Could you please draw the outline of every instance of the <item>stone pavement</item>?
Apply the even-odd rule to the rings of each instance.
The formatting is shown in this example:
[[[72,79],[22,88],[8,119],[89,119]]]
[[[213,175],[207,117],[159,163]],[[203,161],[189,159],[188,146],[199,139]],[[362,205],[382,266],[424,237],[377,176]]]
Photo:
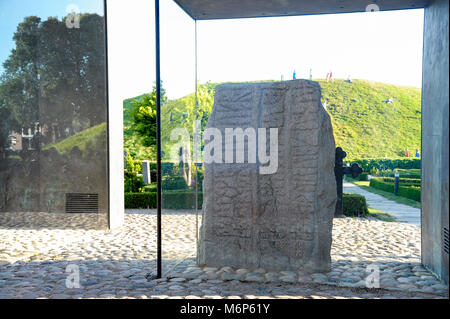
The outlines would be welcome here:
[[[196,228],[200,218],[191,212],[165,212],[163,219],[163,252],[164,278],[157,280],[148,280],[155,273],[156,241],[156,217],[154,212],[128,211],[126,215],[126,225],[121,229],[110,231],[95,229],[69,229],[62,227],[31,227],[22,223],[18,227],[14,227],[11,216],[0,214],[0,298],[264,298],[448,298],[448,287],[420,265],[420,228],[414,225],[353,218],[339,218],[334,220],[332,255],[332,271],[328,273],[312,274],[289,272],[268,273],[264,269],[198,268],[193,258],[196,250]],[[78,268],[81,288],[67,288],[67,282],[74,269]],[[22,221],[45,220],[46,213],[23,214]],[[379,288],[368,289],[365,281],[372,282],[379,270]],[[65,225],[72,225],[71,221],[60,221]],[[9,222],[8,227],[3,226],[6,218]],[[74,218],[65,214],[59,218]]]
[[[402,222],[414,225],[420,226],[421,222],[421,210],[407,205],[402,204],[389,200],[382,196],[367,191],[359,187],[352,183],[344,182],[344,193],[354,193],[359,194],[365,196],[368,206],[375,209],[389,213],[395,217],[398,222]]]

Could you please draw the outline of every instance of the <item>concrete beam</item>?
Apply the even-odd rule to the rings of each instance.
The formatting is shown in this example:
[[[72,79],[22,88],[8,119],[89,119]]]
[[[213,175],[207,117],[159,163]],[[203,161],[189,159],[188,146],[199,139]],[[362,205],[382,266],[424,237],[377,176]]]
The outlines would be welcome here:
[[[299,15],[325,14],[338,13],[365,12],[368,5],[376,5],[382,11],[406,9],[423,8],[429,3],[429,0],[380,0],[376,1],[364,0],[305,0],[301,1],[297,0],[197,0],[174,0],[186,13],[196,20],[225,19],[259,17],[292,16]]]

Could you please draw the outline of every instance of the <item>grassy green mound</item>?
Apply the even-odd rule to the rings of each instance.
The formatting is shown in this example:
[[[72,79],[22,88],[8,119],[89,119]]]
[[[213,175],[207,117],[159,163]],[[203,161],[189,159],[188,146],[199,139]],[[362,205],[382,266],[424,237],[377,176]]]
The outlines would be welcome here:
[[[351,83],[343,80],[337,80],[330,82],[319,80],[322,90],[323,102],[326,103],[326,107],[331,116],[335,136],[336,144],[346,150],[350,158],[390,158],[403,157],[408,147],[410,153],[415,153],[415,148],[420,149],[421,137],[421,92],[420,88],[407,87],[361,80],[356,80]]]
[[[46,145],[43,149],[48,150],[54,147],[61,155],[67,155],[76,145],[84,154],[88,147],[99,143],[99,145],[104,145],[106,151],[106,123],[103,123],[85,130],[78,133],[63,140],[59,142]]]
[[[400,86],[363,80],[355,80],[351,83],[338,79],[331,82],[316,80],[322,86],[322,102],[330,114],[337,146],[341,146],[347,153],[349,158],[399,158],[403,156],[407,147],[412,155],[416,149],[420,149],[421,141],[421,90],[417,88]],[[196,117],[195,110],[195,95],[191,94],[180,99],[168,101],[162,108],[162,129],[163,157],[167,158],[172,146],[175,142],[170,141],[170,132],[177,127],[185,127],[192,135],[193,127],[193,122]],[[206,125],[214,102],[214,95],[216,84],[207,84],[199,86],[198,97],[198,117],[204,129]]]

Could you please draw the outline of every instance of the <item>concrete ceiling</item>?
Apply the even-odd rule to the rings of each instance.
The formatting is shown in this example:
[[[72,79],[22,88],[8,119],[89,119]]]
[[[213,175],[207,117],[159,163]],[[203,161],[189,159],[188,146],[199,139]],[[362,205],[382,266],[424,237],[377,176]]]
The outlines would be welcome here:
[[[381,11],[392,10],[422,8],[428,4],[430,0],[328,0],[174,0],[184,11],[194,19],[199,20],[265,17],[322,14],[360,12],[365,12],[368,5],[376,5]]]

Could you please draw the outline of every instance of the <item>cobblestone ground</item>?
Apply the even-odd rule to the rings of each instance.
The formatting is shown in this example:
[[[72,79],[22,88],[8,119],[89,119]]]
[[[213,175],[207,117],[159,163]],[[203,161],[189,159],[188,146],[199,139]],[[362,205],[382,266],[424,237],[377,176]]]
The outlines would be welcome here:
[[[150,280],[156,265],[156,218],[153,212],[128,211],[125,217],[125,226],[118,230],[110,231],[102,230],[106,222],[104,216],[40,214],[0,214],[0,298],[326,298],[448,298],[448,288],[420,265],[420,228],[413,225],[359,219],[341,218],[334,220],[332,255],[332,271],[324,274],[311,274],[288,272],[271,273],[262,269],[200,268],[195,265],[196,227],[201,221],[195,214],[182,212],[167,212],[163,217],[164,279]],[[80,288],[66,288],[67,278],[73,278],[74,265],[79,268]],[[366,289],[366,277],[376,274],[378,268],[380,276],[380,288]]]

